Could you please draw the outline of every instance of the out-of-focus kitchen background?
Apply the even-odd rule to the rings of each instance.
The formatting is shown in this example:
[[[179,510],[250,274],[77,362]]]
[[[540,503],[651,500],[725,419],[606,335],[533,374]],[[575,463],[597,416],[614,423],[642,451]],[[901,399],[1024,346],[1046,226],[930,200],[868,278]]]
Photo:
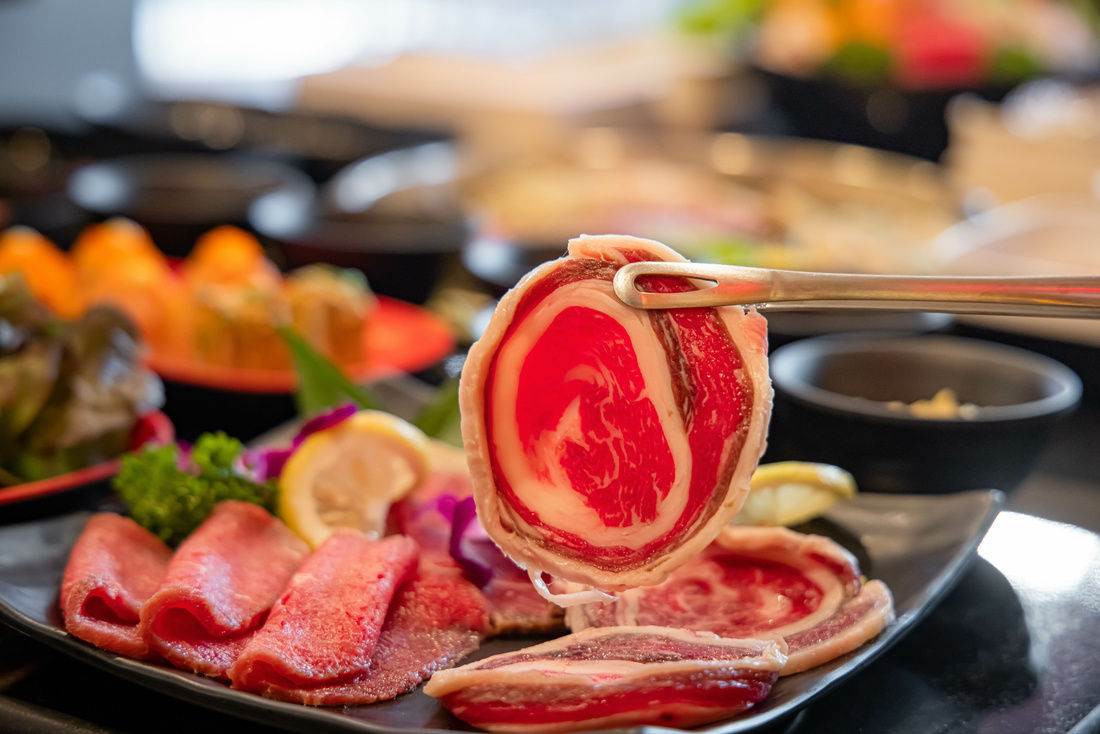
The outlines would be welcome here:
[[[460,362],[444,359],[476,338],[496,299],[533,265],[562,254],[569,236],[612,231],[659,238],[696,260],[796,269],[921,273],[1100,273],[1100,206],[1100,7],[1087,0],[903,0],[627,0],[539,2],[416,0],[110,0],[94,3],[14,0],[0,4],[0,269],[22,272],[33,297],[70,320],[103,300],[119,306],[135,320],[167,389],[167,410],[184,437],[231,420],[201,397],[254,399],[247,435],[290,415],[290,403],[271,409],[270,395],[288,392],[290,359],[275,327],[290,322],[356,379],[406,369],[438,382]],[[1083,322],[995,322],[1011,333],[1096,346],[1100,330]],[[773,343],[835,326],[776,314],[771,326]],[[912,315],[904,325],[929,331],[944,322]]]

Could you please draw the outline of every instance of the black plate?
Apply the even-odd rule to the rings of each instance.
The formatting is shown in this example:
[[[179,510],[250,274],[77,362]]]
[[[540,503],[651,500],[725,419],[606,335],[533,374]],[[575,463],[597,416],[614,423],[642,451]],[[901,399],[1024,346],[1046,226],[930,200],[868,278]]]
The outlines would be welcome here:
[[[1002,493],[990,489],[945,496],[866,495],[837,507],[807,529],[830,534],[861,557],[866,575],[884,580],[894,593],[898,620],[873,642],[822,667],[778,681],[770,697],[755,710],[699,730],[719,734],[752,731],[783,720],[879,656],[924,616],[958,579],[1001,507]],[[339,709],[312,708],[273,701],[229,688],[222,683],[171,668],[127,659],[101,650],[68,635],[63,628],[57,604],[58,591],[68,553],[89,515],[82,513],[38,522],[0,528],[0,620],[70,655],[140,684],[199,705],[297,731],[392,732],[437,732],[469,729],[419,690],[386,703]],[[479,658],[532,644],[532,639],[504,638],[487,642],[475,657]],[[659,731],[647,726],[635,731]]]

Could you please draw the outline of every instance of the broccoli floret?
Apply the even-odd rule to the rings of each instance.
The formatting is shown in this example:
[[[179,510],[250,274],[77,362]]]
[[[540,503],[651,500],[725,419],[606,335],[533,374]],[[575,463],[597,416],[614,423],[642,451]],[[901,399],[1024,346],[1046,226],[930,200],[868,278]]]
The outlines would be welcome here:
[[[243,446],[240,441],[227,435],[223,432],[202,434],[194,446],[191,453],[191,460],[201,474],[212,476],[233,476],[235,463],[243,451]]]
[[[181,467],[180,448],[176,444],[147,448],[123,457],[121,469],[112,482],[135,521],[170,545],[178,544],[205,520],[219,502],[232,499],[258,504],[271,511],[275,503],[277,486],[274,480],[258,483],[238,474],[235,469],[243,449],[240,442],[220,432],[200,436],[191,453],[189,466]]]

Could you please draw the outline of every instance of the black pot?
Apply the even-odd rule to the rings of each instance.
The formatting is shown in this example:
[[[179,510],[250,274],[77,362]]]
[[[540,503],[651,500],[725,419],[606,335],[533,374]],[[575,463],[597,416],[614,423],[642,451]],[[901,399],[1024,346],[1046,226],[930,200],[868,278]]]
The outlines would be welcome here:
[[[1065,366],[1041,355],[998,344],[948,336],[884,337],[850,335],[809,338],[780,348],[771,356],[771,371],[776,394],[768,460],[793,459],[833,463],[852,472],[862,490],[895,492],[940,493],[982,488],[1013,489],[1030,471],[1055,423],[1075,407],[1081,396],[1081,380]],[[973,417],[922,418],[887,406],[888,400],[908,403],[929,398],[942,388],[952,388],[959,402],[977,405]]]

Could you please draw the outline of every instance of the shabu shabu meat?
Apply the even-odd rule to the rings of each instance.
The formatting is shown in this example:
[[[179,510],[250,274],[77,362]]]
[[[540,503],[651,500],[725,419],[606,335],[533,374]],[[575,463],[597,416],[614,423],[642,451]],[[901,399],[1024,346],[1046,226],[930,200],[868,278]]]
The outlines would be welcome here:
[[[661,243],[624,236],[587,236],[570,241],[568,255],[534,270],[501,300],[482,339],[473,347],[463,372],[460,394],[463,433],[480,519],[493,540],[538,582],[542,572],[599,589],[614,590],[659,583],[676,567],[702,550],[739,509],[764,446],[771,400],[766,358],[766,324],[757,313],[733,307],[646,312],[627,307],[615,296],[611,282],[619,267],[633,261],[684,259]],[[654,290],[674,291],[694,287],[678,278],[654,278],[646,285]]]
[[[650,723],[687,727],[726,717],[749,708],[767,696],[786,658],[783,641],[722,639],[715,635],[661,627],[613,627],[590,629],[518,651],[503,654],[434,675],[424,692],[439,698],[458,717],[483,729],[536,732],[562,731]]]

